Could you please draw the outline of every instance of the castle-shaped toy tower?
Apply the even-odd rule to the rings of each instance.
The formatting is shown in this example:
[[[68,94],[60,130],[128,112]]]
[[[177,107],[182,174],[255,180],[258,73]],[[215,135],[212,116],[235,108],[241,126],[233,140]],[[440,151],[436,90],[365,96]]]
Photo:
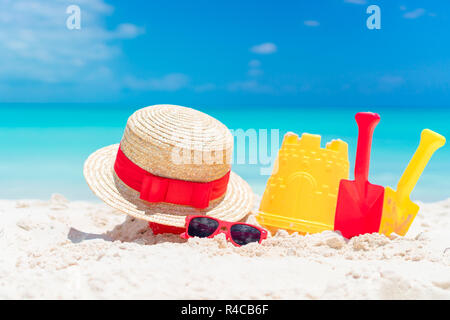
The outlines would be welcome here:
[[[348,144],[341,140],[333,140],[327,144],[325,148],[320,148],[321,136],[305,133],[299,138],[295,133],[286,133],[271,176],[268,181],[261,203],[257,219],[260,224],[268,229],[273,233],[278,229],[284,229],[289,232],[310,233],[315,233],[334,229],[334,219],[340,179],[349,179]]]

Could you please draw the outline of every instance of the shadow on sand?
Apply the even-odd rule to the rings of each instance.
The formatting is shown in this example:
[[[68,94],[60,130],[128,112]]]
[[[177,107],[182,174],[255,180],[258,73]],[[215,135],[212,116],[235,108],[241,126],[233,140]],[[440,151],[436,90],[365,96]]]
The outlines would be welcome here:
[[[162,234],[154,235],[152,231],[148,226],[146,221],[127,216],[126,220],[122,224],[117,225],[111,230],[101,234],[87,233],[71,227],[67,236],[72,243],[79,243],[90,240],[99,239],[106,241],[112,241],[131,242],[146,245],[158,244],[167,242],[174,243],[183,243],[187,241],[183,239],[177,234]]]

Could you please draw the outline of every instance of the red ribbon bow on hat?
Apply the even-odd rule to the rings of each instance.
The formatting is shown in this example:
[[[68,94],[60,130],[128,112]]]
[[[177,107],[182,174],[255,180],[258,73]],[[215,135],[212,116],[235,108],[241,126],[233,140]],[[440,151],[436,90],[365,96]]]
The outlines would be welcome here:
[[[226,191],[229,179],[230,172],[218,179],[210,182],[197,182],[174,179],[157,176],[143,169],[131,161],[122,151],[119,147],[116,159],[114,166],[114,170],[119,179],[129,187],[140,192],[140,199],[153,203],[158,202],[163,202],[181,205],[186,205],[201,209],[207,208],[210,201],[221,197]]]

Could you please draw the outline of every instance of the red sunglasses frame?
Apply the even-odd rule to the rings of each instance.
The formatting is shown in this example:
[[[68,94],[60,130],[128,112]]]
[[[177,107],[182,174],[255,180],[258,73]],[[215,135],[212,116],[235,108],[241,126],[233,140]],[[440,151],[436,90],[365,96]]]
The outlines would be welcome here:
[[[268,231],[260,227],[250,224],[239,222],[229,222],[218,219],[213,217],[202,215],[194,215],[190,216],[186,216],[185,223],[185,228],[186,228],[184,233],[179,235],[184,239],[193,238],[188,233],[189,224],[192,219],[197,218],[208,218],[214,220],[219,224],[217,228],[214,233],[205,238],[211,238],[215,237],[218,233],[225,233],[226,239],[232,243],[236,246],[242,246],[235,242],[232,238],[230,234],[230,228],[234,225],[246,225],[254,228],[260,231],[261,235],[260,239],[259,239],[258,243],[262,243],[262,240],[267,239]],[[227,230],[223,230],[224,227]]]

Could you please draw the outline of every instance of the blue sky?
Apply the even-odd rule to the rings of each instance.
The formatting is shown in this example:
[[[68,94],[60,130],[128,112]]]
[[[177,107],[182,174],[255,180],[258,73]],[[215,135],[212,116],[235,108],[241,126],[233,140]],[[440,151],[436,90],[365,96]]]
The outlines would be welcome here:
[[[17,102],[33,103],[38,102],[145,104],[169,103],[185,105],[234,106],[318,106],[335,107],[354,106],[450,107],[450,1],[393,0],[385,1],[354,0],[290,1],[184,1],[40,0],[0,0],[0,103]],[[67,30],[66,25],[66,6],[77,3],[81,10],[81,30]],[[369,30],[366,26],[366,7],[376,3],[381,9],[381,30]]]

